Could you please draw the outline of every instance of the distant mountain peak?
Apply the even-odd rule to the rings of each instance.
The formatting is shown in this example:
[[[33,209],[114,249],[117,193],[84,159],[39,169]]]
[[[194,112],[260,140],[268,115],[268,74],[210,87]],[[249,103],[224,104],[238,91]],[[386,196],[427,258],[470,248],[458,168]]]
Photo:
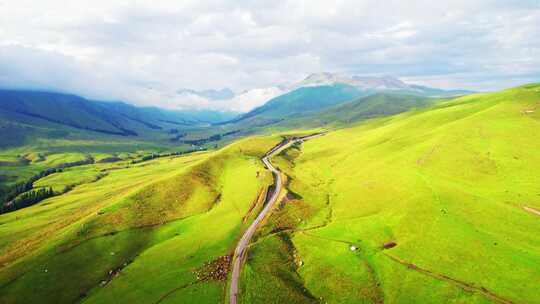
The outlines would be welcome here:
[[[458,90],[444,90],[406,83],[398,78],[389,75],[379,76],[349,75],[338,73],[320,72],[310,74],[303,80],[291,86],[290,90],[294,90],[302,87],[323,86],[327,85],[344,84],[352,86],[361,90],[377,92],[384,91],[397,91],[405,93],[422,95],[427,96],[446,96],[466,94],[471,93],[470,91]]]
[[[307,86],[330,85],[340,83],[350,85],[362,89],[403,89],[408,88],[407,84],[397,78],[390,76],[370,76],[354,75],[350,76],[345,74],[337,73],[322,72],[310,74],[302,81],[294,85],[293,88],[297,88]]]

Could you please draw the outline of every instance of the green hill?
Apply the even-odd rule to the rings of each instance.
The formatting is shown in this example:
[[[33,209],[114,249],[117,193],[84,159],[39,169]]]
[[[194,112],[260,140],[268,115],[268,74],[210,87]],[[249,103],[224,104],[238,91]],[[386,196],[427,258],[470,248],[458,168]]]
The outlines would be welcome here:
[[[437,104],[433,107],[369,121],[307,142],[303,146],[284,153],[279,161],[275,161],[288,177],[289,200],[283,203],[260,234],[244,273],[244,303],[283,302],[287,299],[300,297],[302,303],[317,300],[332,303],[540,303],[537,287],[540,277],[540,217],[534,210],[540,210],[540,110],[540,85],[529,85],[492,94],[477,94]],[[289,278],[293,278],[298,287],[292,288]]]
[[[341,120],[342,128],[279,153],[272,161],[283,173],[285,191],[272,215],[260,227],[247,255],[240,282],[240,303],[538,303],[537,283],[540,279],[540,221],[537,212],[540,208],[540,85],[529,85],[490,94],[476,94],[450,100],[438,100],[390,95],[376,95],[349,102],[318,114]],[[0,303],[226,303],[230,257],[241,235],[261,209],[272,178],[259,159],[285,135],[299,134],[296,130],[278,135],[249,137],[218,150],[158,158],[137,164],[127,159],[112,163],[95,163],[66,169],[36,181],[35,187],[72,190],[24,209],[0,215]],[[28,154],[27,159],[39,162],[40,155]],[[85,155],[64,155],[73,161]],[[52,158],[41,161],[57,163],[63,160]],[[391,117],[383,115],[413,109]]]
[[[351,123],[372,118],[396,114],[408,111],[412,109],[424,108],[434,104],[439,100],[431,98],[411,95],[387,94],[377,94],[359,98],[352,101],[325,111],[317,115],[318,119],[329,122]]]
[[[88,100],[79,96],[49,92],[6,90],[0,90],[0,178],[0,206],[4,205],[6,193],[18,184],[23,183],[47,169],[104,160],[110,161],[129,158],[133,160],[156,153],[169,152],[178,152],[203,148],[211,143],[201,142],[195,148],[192,143],[178,141],[177,138],[190,138],[188,134],[195,130],[207,128],[210,122],[216,122],[234,115],[208,111],[171,111],[155,108],[143,108],[120,102],[105,102]]]
[[[321,112],[317,113],[298,114],[286,121],[278,122],[276,126],[284,128],[302,128],[311,127],[313,128],[323,126],[326,128],[343,128],[367,119],[392,115],[415,109],[425,108],[443,100],[435,98],[426,97],[411,95],[406,95],[391,93],[377,93],[372,95],[364,96],[358,98],[327,109]]]
[[[365,94],[361,91],[353,86],[342,84],[336,84],[336,85],[305,87],[300,88],[288,93],[279,96],[269,101],[263,105],[247,113],[232,121],[233,123],[261,120],[284,120],[299,114],[314,113],[320,112],[326,109],[356,98]]]
[[[268,130],[285,130],[299,128],[315,128],[323,126],[327,128],[342,127],[364,120],[372,118],[391,115],[417,108],[427,107],[441,100],[437,98],[403,94],[398,91],[379,93],[372,91],[363,91],[348,85],[339,84],[330,86],[303,87],[273,99],[264,105],[233,120],[223,123],[216,124],[226,130],[242,130],[249,133],[264,132]],[[211,128],[204,132],[212,132]]]
[[[0,148],[24,145],[30,140],[38,138],[68,138],[70,134],[76,137],[109,135],[124,137],[130,137],[154,142],[159,141],[166,142],[170,137],[168,131],[172,129],[179,130],[188,130],[202,127],[210,123],[229,118],[233,115],[215,113],[211,111],[169,111],[156,108],[148,108],[137,107],[119,102],[107,102],[91,101],[79,96],[49,92],[0,90],[0,128],[11,135],[0,143]]]
[[[79,301],[103,303],[121,301],[145,303],[155,303],[165,297],[176,299],[189,295],[193,301],[211,302],[219,296],[226,285],[226,280],[198,281],[196,269],[204,272],[205,263],[227,255],[237,236],[261,207],[261,190],[271,182],[271,175],[266,173],[258,159],[277,142],[277,138],[254,139],[241,141],[220,151],[208,153],[196,153],[188,156],[163,158],[135,165],[125,162],[110,164],[97,164],[75,168],[44,178],[38,185],[60,187],[77,181],[73,190],[28,208],[0,216],[0,303],[68,303]],[[92,176],[98,174],[104,175],[98,179]]]

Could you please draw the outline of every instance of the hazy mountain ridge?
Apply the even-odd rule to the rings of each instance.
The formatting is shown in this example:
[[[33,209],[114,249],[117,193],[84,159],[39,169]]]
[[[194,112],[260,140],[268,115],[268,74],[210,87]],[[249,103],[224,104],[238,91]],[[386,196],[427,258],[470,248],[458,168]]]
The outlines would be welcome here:
[[[280,118],[286,118],[292,115],[318,112],[330,107],[337,105],[363,95],[364,93],[355,87],[344,84],[337,84],[333,85],[327,85],[302,87],[279,96],[272,99],[263,105],[254,109],[231,122],[237,122],[258,117],[262,117],[266,119],[271,118],[275,119]]]
[[[337,110],[340,105],[350,103],[367,96],[380,94],[411,95],[422,97],[460,95],[467,91],[450,91],[409,84],[393,77],[351,76],[333,73],[317,73],[310,75],[297,84],[286,87],[271,87],[248,90],[237,94],[229,99],[221,99],[231,96],[232,90],[227,89],[197,91],[185,88],[178,93],[188,96],[201,95],[191,101],[203,101],[200,107],[186,107],[176,110],[169,110],[153,107],[138,107],[124,102],[94,101],[79,96],[59,93],[16,90],[0,90],[0,106],[2,129],[18,135],[4,142],[7,146],[20,145],[34,138],[62,137],[66,138],[67,134],[86,132],[95,132],[107,135],[139,138],[151,141],[167,141],[170,137],[170,130],[184,134],[181,130],[189,130],[190,140],[208,142],[213,135],[234,134],[249,134],[271,126],[284,126],[310,120],[309,124],[355,121],[366,118],[373,109],[351,107],[350,112]],[[387,115],[399,112],[415,107],[415,103],[409,103],[397,98],[375,98],[384,104],[371,106],[378,107],[379,115]],[[239,111],[223,111],[207,109],[212,103],[218,108],[237,107]],[[227,125],[225,129],[214,129],[211,125]],[[240,109],[252,109],[243,114]],[[346,119],[338,116],[343,115]]]
[[[465,95],[472,92],[461,90],[446,90],[411,84],[406,83],[397,78],[389,76],[365,76],[355,75],[351,76],[343,74],[323,72],[311,74],[301,81],[288,87],[285,93],[274,98],[262,105],[229,122],[234,123],[248,120],[253,120],[257,117],[270,123],[270,118],[277,123],[276,118],[285,119],[293,116],[317,113],[366,96],[380,94],[388,94],[424,97],[447,97]],[[392,108],[387,102],[395,102],[399,104],[396,109],[404,105],[404,109],[408,109],[409,105],[401,104],[399,98],[385,98],[386,109]],[[394,110],[387,113],[395,113]]]
[[[236,113],[224,113],[208,110],[190,110],[174,111],[151,107],[139,107],[122,102],[93,101],[76,95],[51,92],[12,90],[0,90],[0,130],[4,133],[11,133],[5,136],[1,146],[18,146],[39,138],[68,138],[84,136],[97,136],[97,134],[116,136],[140,138],[153,141],[160,140],[166,140],[170,129],[189,129],[205,127],[212,123],[230,119],[237,115]]]
[[[311,74],[301,81],[291,86],[291,90],[294,90],[303,87],[331,85],[340,83],[356,87],[362,90],[371,91],[394,91],[403,93],[414,94],[425,96],[452,96],[469,94],[473,91],[461,90],[447,90],[412,84],[408,84],[395,77],[389,76],[368,76],[354,75],[350,76],[345,74],[323,72]]]

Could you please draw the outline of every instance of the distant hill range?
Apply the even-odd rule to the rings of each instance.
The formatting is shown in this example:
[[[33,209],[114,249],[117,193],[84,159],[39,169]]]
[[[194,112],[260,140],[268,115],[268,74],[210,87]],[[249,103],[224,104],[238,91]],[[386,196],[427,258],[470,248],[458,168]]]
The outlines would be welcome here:
[[[333,123],[349,123],[368,118],[393,114],[430,105],[437,99],[472,93],[464,90],[445,90],[409,84],[392,77],[351,76],[329,73],[316,73],[295,84],[275,89],[255,89],[235,95],[230,89],[196,91],[188,89],[182,89],[177,93],[186,96],[198,96],[226,103],[233,98],[240,98],[247,103],[263,96],[275,96],[255,109],[243,114],[210,110],[185,110],[179,111],[167,110],[154,107],[139,107],[122,102],[109,102],[89,100],[76,95],[48,92],[17,90],[0,90],[0,131],[5,134],[0,147],[17,146],[39,138],[80,138],[81,134],[89,138],[99,135],[133,138],[144,141],[178,143],[197,145],[221,139],[225,136],[230,137],[246,135],[264,128],[275,127],[289,127],[318,126]]]
[[[472,91],[462,90],[446,90],[417,85],[412,84],[408,84],[394,77],[388,76],[376,77],[378,76],[368,76],[350,75],[322,72],[324,73],[315,73],[310,75],[302,81],[291,86],[291,90],[297,89],[303,87],[332,85],[339,84],[345,84],[355,87],[360,90],[373,93],[378,92],[392,92],[411,95],[438,97],[458,96],[473,93]]]
[[[394,114],[397,109],[405,111],[412,107],[419,107],[418,103],[404,103],[396,96],[409,96],[404,100],[411,101],[415,95],[417,100],[426,100],[426,98],[445,98],[464,95],[472,93],[471,91],[461,90],[445,90],[416,85],[407,84],[397,78],[389,77],[351,76],[329,73],[316,73],[289,87],[287,93],[272,99],[263,105],[252,110],[228,122],[218,124],[237,123],[260,125],[280,123],[284,120],[294,120],[302,116],[313,115],[327,111],[332,111],[331,109],[347,103],[359,102],[358,99],[369,96],[384,94],[385,98],[379,97],[371,99],[371,107],[375,106],[375,102],[384,103],[384,109],[389,110],[388,114]],[[342,114],[349,116],[353,114],[344,112]],[[352,105],[349,110],[357,109]],[[382,115],[384,110],[379,109]],[[383,107],[383,103],[377,106]],[[324,114],[329,117],[333,115]],[[334,115],[336,119],[340,117]]]
[[[0,131],[6,135],[0,144],[0,147],[23,144],[26,138],[62,138],[70,134],[92,133],[126,137],[154,138],[156,133],[165,134],[172,129],[186,129],[200,127],[231,118],[236,114],[225,113],[206,110],[195,110],[173,111],[152,107],[138,107],[122,102],[114,102],[92,101],[76,95],[48,92],[13,90],[0,90]]]

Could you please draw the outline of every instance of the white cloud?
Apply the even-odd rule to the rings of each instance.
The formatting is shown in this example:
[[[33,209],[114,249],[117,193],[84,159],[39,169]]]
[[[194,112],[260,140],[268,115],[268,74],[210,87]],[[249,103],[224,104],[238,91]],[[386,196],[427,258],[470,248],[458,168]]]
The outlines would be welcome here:
[[[184,108],[188,106],[195,106],[198,108],[210,108],[218,110],[240,112],[246,112],[265,103],[267,101],[284,93],[285,91],[277,87],[269,87],[267,88],[260,88],[248,90],[239,93],[229,99],[215,100],[211,100],[192,93],[187,93],[179,94],[176,99],[176,103],[173,98],[165,106],[168,108],[175,109]]]
[[[236,96],[232,100],[227,101],[229,106],[234,110],[240,112],[245,112],[250,110],[263,104],[267,101],[283,93],[283,91],[276,87],[268,87],[270,88],[255,89],[249,90],[243,93]]]
[[[0,0],[0,87],[41,88],[73,92],[94,98],[121,99],[139,104],[171,107],[188,106],[223,108],[246,111],[276,93],[272,90],[257,90],[229,102],[210,102],[193,98],[182,98],[175,92],[180,88],[202,89],[228,87],[238,91],[255,88],[264,88],[299,80],[310,72],[327,71],[361,74],[387,74],[441,87],[491,90],[540,79],[540,2],[533,0],[458,0],[446,3],[423,0],[401,1],[352,0],[328,1],[288,0],[267,2],[174,0],[147,2],[122,0],[102,1],[20,0]]]

